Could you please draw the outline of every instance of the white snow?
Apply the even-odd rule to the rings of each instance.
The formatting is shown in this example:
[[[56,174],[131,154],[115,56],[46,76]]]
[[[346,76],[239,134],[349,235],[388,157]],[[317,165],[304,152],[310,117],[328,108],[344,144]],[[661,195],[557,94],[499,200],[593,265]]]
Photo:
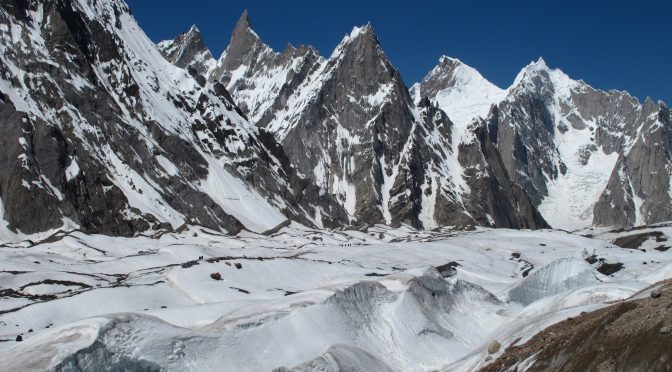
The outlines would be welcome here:
[[[420,84],[436,81],[449,86],[437,92],[430,100],[446,113],[453,124],[451,128],[452,141],[448,149],[444,149],[445,157],[445,166],[440,176],[443,178],[442,185],[451,184],[461,202],[462,196],[469,193],[470,189],[463,177],[464,169],[458,160],[460,144],[469,143],[473,140],[470,130],[470,124],[476,119],[486,117],[493,104],[497,104],[506,97],[507,91],[496,86],[484,78],[478,71],[455,58],[442,56],[438,65],[424,78],[423,83],[416,84],[410,89],[416,104],[422,99],[420,92]],[[423,201],[423,224],[427,226],[437,226],[433,218],[434,198],[434,192],[431,199]],[[431,143],[440,145],[442,136],[435,131],[431,136]],[[445,64],[455,67],[446,69]]]
[[[430,97],[442,110],[446,112],[451,120],[456,126],[456,133],[462,133],[465,127],[476,117],[486,117],[492,105],[498,103],[506,97],[507,91],[498,87],[487,80],[475,69],[454,58],[442,56],[440,63],[446,59],[454,61],[457,65],[451,76],[442,77],[450,79],[449,87],[438,92],[435,97]],[[424,79],[441,78],[442,71],[438,66]],[[416,85],[414,95],[417,102],[420,98]]]
[[[271,229],[283,223],[287,218],[275,208],[269,204],[267,200],[254,190],[249,188],[243,181],[236,177],[234,177],[219,164],[211,160],[207,179],[201,182],[201,191],[207,194],[216,202],[220,205],[225,212],[232,215],[236,218],[249,230],[260,233]]]
[[[159,155],[155,157],[160,166],[164,169],[167,174],[171,176],[177,176],[181,173],[180,172],[177,166],[176,166],[169,160],[162,155]]]
[[[10,310],[0,315],[0,338],[11,339],[23,333],[24,343],[0,343],[0,359],[29,369],[45,369],[98,340],[116,354],[155,362],[169,369],[192,370],[212,369],[267,370],[282,366],[295,366],[319,356],[336,344],[357,348],[392,367],[403,370],[472,370],[483,363],[489,341],[497,338],[505,347],[515,341],[522,342],[546,327],[583,311],[591,311],[632,295],[653,281],[672,277],[669,255],[664,252],[621,249],[599,239],[613,239],[609,234],[593,240],[559,231],[479,230],[467,232],[439,229],[433,232],[373,226],[366,232],[347,230],[338,232],[316,231],[293,224],[271,237],[245,232],[233,237],[194,226],[179,234],[166,233],[158,237],[117,238],[105,236],[89,236],[76,232],[33,246],[19,242],[0,247],[0,287],[16,289],[49,279],[76,282],[87,286],[33,285],[25,288],[35,294],[54,293],[58,299],[42,302],[2,299],[0,308]],[[595,273],[582,259],[585,250],[609,261],[618,259],[627,267],[607,279]],[[442,279],[430,268],[453,261],[458,263],[456,278]],[[516,288],[525,288],[526,306],[507,299]],[[521,275],[530,265],[535,265],[526,280]],[[223,277],[219,281],[209,278],[216,271]],[[11,275],[4,270],[26,272]]]
[[[65,168],[65,173],[66,179],[68,182],[77,177],[80,173],[80,169],[78,164],[75,158],[70,158],[70,163],[66,169]]]

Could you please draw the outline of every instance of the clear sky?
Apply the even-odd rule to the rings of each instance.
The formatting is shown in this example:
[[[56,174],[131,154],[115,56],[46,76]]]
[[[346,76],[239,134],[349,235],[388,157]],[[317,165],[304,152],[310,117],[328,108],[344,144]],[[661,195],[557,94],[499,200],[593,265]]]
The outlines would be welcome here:
[[[244,9],[248,9],[253,27],[265,43],[280,52],[288,43],[314,45],[326,58],[351,27],[371,22],[390,61],[400,70],[408,86],[419,80],[436,65],[441,54],[456,57],[479,70],[487,79],[504,88],[510,85],[521,68],[542,55],[549,66],[560,68],[573,78],[582,79],[597,88],[626,90],[642,99],[648,96],[672,104],[672,0],[636,1],[546,0],[492,1],[443,1],[437,0],[391,1],[341,0],[337,1],[307,0],[266,1],[254,0],[160,0],[127,0],[140,24],[154,41],[172,38],[196,23],[214,55],[218,57],[228,44],[233,27]]]

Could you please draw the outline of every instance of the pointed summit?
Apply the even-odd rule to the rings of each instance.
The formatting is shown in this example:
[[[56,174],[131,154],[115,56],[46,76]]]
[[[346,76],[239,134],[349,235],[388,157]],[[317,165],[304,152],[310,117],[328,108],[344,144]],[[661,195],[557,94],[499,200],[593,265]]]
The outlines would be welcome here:
[[[523,68],[523,72],[528,72],[537,73],[543,71],[549,71],[550,69],[543,58],[544,57],[540,57],[535,61],[533,61]]]
[[[199,74],[204,75],[207,71],[214,63],[214,58],[207,47],[197,26],[193,24],[190,29],[185,33],[181,34],[173,40],[168,40],[160,42],[157,46],[159,50],[168,61],[177,66],[186,69],[193,68]]]
[[[383,52],[376,34],[370,22],[365,25],[363,26],[355,26],[349,34],[345,35],[333,52],[330,58],[334,58],[345,53],[356,53],[368,59],[375,56],[382,57],[387,62],[387,58]]]
[[[232,71],[241,66],[249,62],[252,58],[263,50],[270,48],[264,44],[256,33],[252,30],[248,11],[245,10],[238,21],[234,29],[230,42],[228,46],[220,58],[217,69],[221,71],[214,71],[215,78],[219,78],[222,71]]]
[[[549,76],[552,70],[548,66],[543,58],[544,57],[539,57],[536,61],[532,61],[521,70],[516,77],[512,86],[512,87],[516,87],[522,84],[529,83],[535,85],[532,79],[541,75],[546,76],[543,80],[549,80],[548,75]]]
[[[462,64],[463,64],[459,59],[445,55],[442,55],[439,60],[439,66],[455,65]]]
[[[241,32],[249,30],[251,31],[252,30],[252,26],[250,21],[249,14],[247,9],[245,9],[242,14],[235,26],[234,30],[234,34],[237,32]]]
[[[257,44],[261,44],[261,41],[258,35],[253,31],[248,11],[245,9],[243,13],[237,22],[233,31],[229,46],[227,49],[243,47],[247,44],[251,47]]]
[[[347,35],[345,39],[349,41],[353,41],[359,38],[364,36],[378,43],[378,39],[374,29],[372,25],[369,21],[366,25],[357,27],[356,25],[353,29],[349,35]]]
[[[496,103],[503,99],[505,92],[487,80],[475,69],[469,66],[458,59],[444,55],[440,57],[438,64],[426,75],[420,83],[414,86],[412,94],[416,102],[423,97],[428,97],[432,100],[436,101],[441,109],[447,113],[453,123],[459,126],[465,126],[478,116],[485,117],[490,109],[491,105]]]
[[[192,35],[196,34],[199,35],[201,34],[199,29],[195,24],[191,26],[191,27],[187,33],[188,34]]]
[[[532,64],[536,66],[539,68],[543,68],[548,69],[548,67],[543,57],[541,56],[540,56],[537,61]]]

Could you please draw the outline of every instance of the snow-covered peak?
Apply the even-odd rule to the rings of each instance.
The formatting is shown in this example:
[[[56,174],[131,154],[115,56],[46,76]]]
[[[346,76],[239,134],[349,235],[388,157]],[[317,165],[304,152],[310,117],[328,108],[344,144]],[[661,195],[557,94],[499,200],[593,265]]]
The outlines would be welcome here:
[[[453,122],[459,126],[465,126],[474,118],[478,116],[486,116],[492,104],[496,104],[504,98],[506,92],[486,79],[475,69],[456,58],[449,57],[444,55],[439,60],[438,65],[427,74],[420,84],[413,85],[412,94],[416,103],[425,96],[437,103],[440,108],[445,111]]]
[[[446,55],[442,55],[439,60],[439,65],[454,63],[463,63],[457,58],[451,57]]]
[[[541,56],[537,61],[532,61],[520,71],[514,80],[512,87],[519,86],[527,78],[533,77],[543,73],[550,73],[550,70],[545,61]]]
[[[353,40],[360,36],[375,36],[375,31],[374,31],[371,23],[370,22],[365,25],[361,26],[355,26],[349,35],[349,39]]]
[[[477,85],[487,88],[487,90],[496,91],[503,91],[501,89],[484,78],[477,70],[470,66],[465,64],[461,61],[459,59],[446,56],[442,56],[439,61],[439,65],[425,78],[430,78],[438,79],[442,78],[447,79],[451,86]]]
[[[554,69],[549,67],[544,59],[541,56],[537,61],[533,61],[521,70],[510,89],[510,91],[521,85],[536,85],[535,83],[536,79],[540,78],[544,81],[548,80],[553,86],[557,92],[561,92],[568,93],[568,90],[582,83],[581,82],[573,80],[566,74],[558,68]]]

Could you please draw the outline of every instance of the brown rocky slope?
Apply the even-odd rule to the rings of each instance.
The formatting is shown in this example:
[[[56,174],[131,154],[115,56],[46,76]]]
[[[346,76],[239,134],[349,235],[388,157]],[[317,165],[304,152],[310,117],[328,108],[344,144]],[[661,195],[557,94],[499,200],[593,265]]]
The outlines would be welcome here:
[[[672,371],[672,290],[672,279],[655,284],[629,299],[590,313],[583,313],[579,317],[571,318],[545,329],[523,345],[510,347],[496,360],[484,367],[481,371],[511,371],[524,370],[527,364],[527,371]]]

